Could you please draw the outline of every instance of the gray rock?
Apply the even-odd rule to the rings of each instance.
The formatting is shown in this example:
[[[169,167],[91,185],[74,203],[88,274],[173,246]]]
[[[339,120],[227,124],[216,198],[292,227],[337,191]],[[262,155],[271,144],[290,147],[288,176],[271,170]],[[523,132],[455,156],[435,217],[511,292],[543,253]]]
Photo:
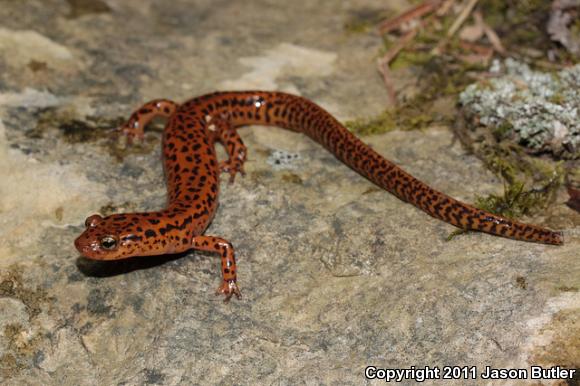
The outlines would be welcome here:
[[[508,58],[503,64],[496,60],[489,72],[496,74],[493,78],[470,85],[460,95],[460,100],[469,116],[476,116],[479,123],[492,129],[507,127],[506,136],[512,135],[515,141],[536,152],[548,151],[559,157],[577,159],[580,155],[580,92],[580,65],[564,69],[555,74],[532,71],[528,65]]]

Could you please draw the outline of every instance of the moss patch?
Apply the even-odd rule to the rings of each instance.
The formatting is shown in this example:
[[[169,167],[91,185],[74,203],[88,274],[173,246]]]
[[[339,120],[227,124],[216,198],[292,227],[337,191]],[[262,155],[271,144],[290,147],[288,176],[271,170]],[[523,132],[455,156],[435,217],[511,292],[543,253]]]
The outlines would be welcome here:
[[[3,334],[7,342],[7,349],[0,358],[0,379],[9,379],[24,369],[30,368],[33,361],[34,356],[38,353],[41,342],[44,338],[42,334],[33,331],[32,335],[21,325],[17,323],[11,323],[4,326]],[[38,288],[32,289],[27,285],[19,268],[12,266],[4,270],[0,278],[0,297],[7,297],[15,299],[23,303],[26,307],[26,311],[29,316],[31,324],[37,317],[41,313],[43,308],[50,306],[52,299],[48,297],[46,291]]]
[[[41,306],[49,300],[45,291],[41,289],[29,289],[23,280],[21,273],[16,270],[6,270],[0,277],[0,297],[8,297],[17,299],[23,303],[26,307],[27,312],[32,319],[41,313]]]
[[[42,138],[46,135],[54,135],[55,128],[65,141],[73,144],[80,143],[93,143],[102,144],[104,149],[113,157],[120,162],[129,154],[150,154],[159,144],[159,136],[163,130],[163,126],[158,119],[153,120],[146,128],[144,140],[129,145],[117,129],[126,121],[126,117],[109,118],[92,116],[80,118],[75,111],[64,109],[48,108],[37,112],[37,125],[25,133],[27,138],[36,139]]]

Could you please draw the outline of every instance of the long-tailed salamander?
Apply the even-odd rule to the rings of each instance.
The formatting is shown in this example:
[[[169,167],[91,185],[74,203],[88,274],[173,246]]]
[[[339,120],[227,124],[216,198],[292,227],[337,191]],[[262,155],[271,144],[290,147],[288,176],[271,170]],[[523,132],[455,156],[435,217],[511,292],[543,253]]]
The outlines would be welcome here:
[[[519,240],[551,244],[563,244],[562,233],[500,217],[456,200],[428,186],[383,157],[356,137],[331,115],[318,105],[302,97],[280,92],[248,91],[218,92],[194,98],[182,104],[166,100],[155,100],[147,103],[134,113],[121,129],[130,140],[142,138],[144,127],[155,117],[167,117],[163,138],[163,155],[169,199],[166,209],[155,212],[115,214],[105,217],[94,215],[85,220],[86,229],[75,241],[75,245],[81,254],[90,259],[101,260],[114,260],[137,256],[169,254],[194,249],[214,252],[220,255],[223,280],[217,291],[225,295],[228,301],[232,295],[241,296],[236,281],[236,264],[233,247],[226,239],[203,234],[213,218],[218,204],[219,172],[228,172],[232,181],[237,173],[243,174],[243,165],[247,155],[246,149],[236,129],[245,125],[259,125],[276,126],[305,134],[323,146],[348,166],[377,185],[434,217],[463,229],[480,231]],[[217,160],[215,146],[216,141],[224,145],[229,158],[221,163]]]

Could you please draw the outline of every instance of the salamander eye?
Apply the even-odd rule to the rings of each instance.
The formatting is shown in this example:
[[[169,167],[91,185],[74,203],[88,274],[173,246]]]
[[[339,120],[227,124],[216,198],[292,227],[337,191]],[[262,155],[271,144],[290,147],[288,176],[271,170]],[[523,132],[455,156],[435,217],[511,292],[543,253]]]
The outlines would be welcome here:
[[[105,249],[109,250],[114,249],[117,245],[117,240],[112,236],[104,236],[100,241],[100,245]]]

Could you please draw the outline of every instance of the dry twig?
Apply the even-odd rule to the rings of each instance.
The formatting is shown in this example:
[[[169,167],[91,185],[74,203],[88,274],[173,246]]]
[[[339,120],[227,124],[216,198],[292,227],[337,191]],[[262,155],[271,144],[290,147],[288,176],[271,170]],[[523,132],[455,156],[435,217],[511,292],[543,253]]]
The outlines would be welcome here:
[[[402,37],[398,40],[396,44],[382,57],[378,59],[377,64],[379,72],[382,74],[384,82],[388,92],[389,98],[392,104],[396,106],[396,94],[393,83],[391,78],[390,63],[400,52],[416,35],[418,31],[418,27],[408,32]]]
[[[438,17],[444,16],[448,13],[455,1],[456,0],[445,0],[441,6],[437,9],[436,13]]]
[[[457,18],[449,29],[447,33],[447,38],[451,38],[457,31],[465,21],[471,13],[476,4],[478,0],[470,0],[465,6],[460,13]]]
[[[478,0],[470,0],[463,8],[457,18],[451,26],[447,32],[446,38],[441,40],[437,46],[432,50],[432,54],[440,54],[445,46],[446,46],[450,38],[454,36],[457,31],[465,21],[471,13],[476,4]]]
[[[488,39],[492,45],[495,51],[502,55],[506,55],[506,51],[503,46],[499,37],[491,27],[484,21],[482,16],[479,11],[475,11],[474,16],[475,22],[482,27],[485,34]]]
[[[431,12],[437,8],[441,1],[442,0],[430,0],[424,2],[401,14],[393,18],[386,20],[379,25],[379,31],[381,35],[386,34],[400,27],[405,23],[407,23],[419,18]]]

